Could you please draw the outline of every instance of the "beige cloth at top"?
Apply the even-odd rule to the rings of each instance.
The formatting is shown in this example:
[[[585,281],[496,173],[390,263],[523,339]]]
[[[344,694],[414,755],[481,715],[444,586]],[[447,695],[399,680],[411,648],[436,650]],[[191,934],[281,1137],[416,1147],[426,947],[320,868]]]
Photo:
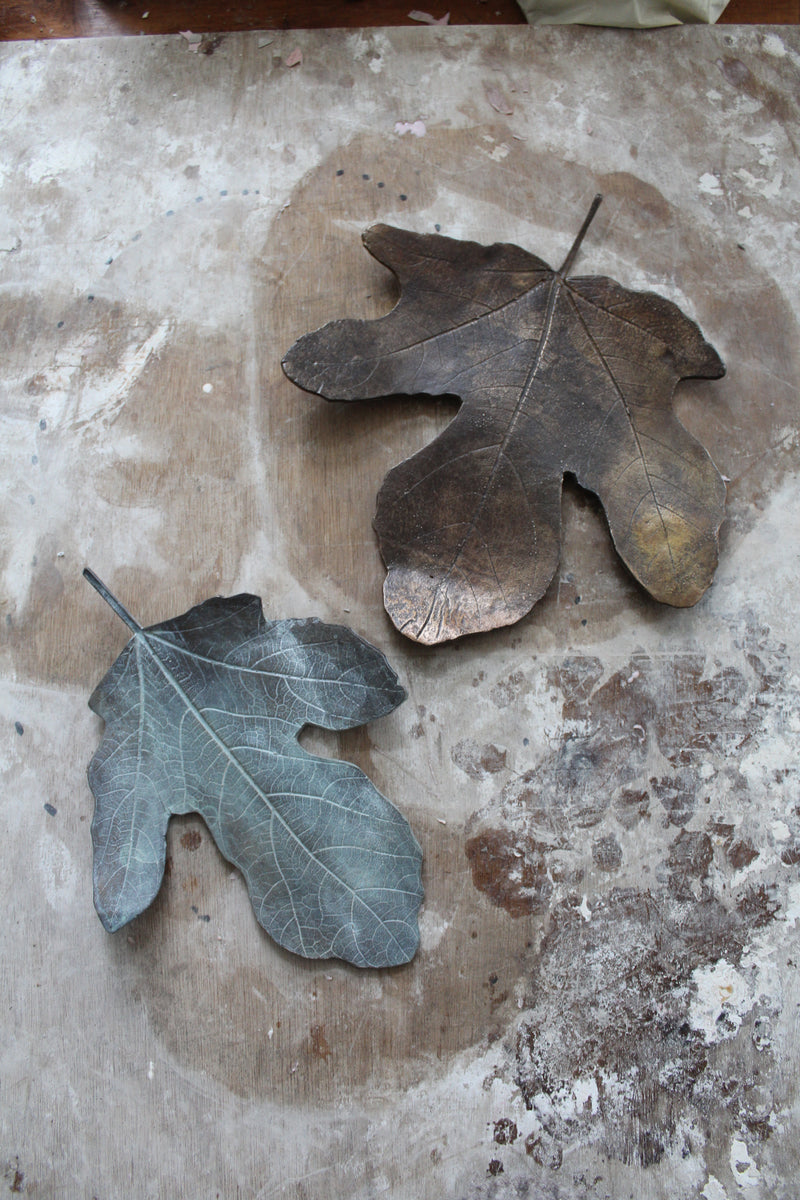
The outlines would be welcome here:
[[[635,28],[648,28],[686,23],[714,23],[726,7],[728,0],[518,0],[529,24],[579,24]]]

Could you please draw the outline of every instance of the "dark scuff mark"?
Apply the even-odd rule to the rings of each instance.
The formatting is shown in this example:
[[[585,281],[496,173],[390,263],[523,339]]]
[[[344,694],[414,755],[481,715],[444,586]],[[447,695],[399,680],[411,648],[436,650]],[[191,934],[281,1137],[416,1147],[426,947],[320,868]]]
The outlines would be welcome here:
[[[494,1142],[500,1145],[508,1145],[512,1144],[517,1140],[518,1134],[518,1129],[516,1124],[511,1118],[501,1118],[494,1122],[493,1138]]]
[[[747,889],[737,902],[737,910],[752,928],[757,929],[762,928],[774,920],[780,908],[780,904],[776,896],[776,889],[772,886],[758,884]]]
[[[21,737],[24,733],[24,727],[21,722],[17,720],[14,724],[15,732]]]
[[[669,850],[668,865],[670,872],[669,884],[674,893],[681,899],[693,899],[695,894],[692,885],[693,881],[704,880],[707,876],[713,857],[713,847],[709,835],[702,831],[692,832],[682,829]]]
[[[546,1129],[539,1134],[530,1133],[526,1138],[524,1143],[526,1154],[530,1156],[538,1166],[546,1168],[555,1172],[561,1167],[563,1160],[563,1149],[560,1143]]]
[[[202,843],[202,837],[199,831],[193,829],[188,831],[181,836],[180,841],[183,848],[189,851],[196,851]]]
[[[451,758],[454,764],[467,774],[472,779],[479,780],[493,774],[497,774],[506,767],[507,755],[507,750],[490,743],[479,746],[473,739],[464,739],[451,748]]]
[[[219,35],[203,34],[198,47],[199,52],[207,56],[213,55],[214,53],[224,41],[224,35]]]
[[[727,852],[728,861],[735,870],[740,870],[749,865],[759,857],[759,851],[747,840],[738,840],[731,844]]]
[[[49,802],[45,802],[43,806],[45,810],[49,816],[54,817],[57,813],[57,808]]]
[[[618,870],[622,863],[623,855],[619,843],[614,835],[610,834],[595,841],[592,847],[593,860],[599,869],[609,873]]]

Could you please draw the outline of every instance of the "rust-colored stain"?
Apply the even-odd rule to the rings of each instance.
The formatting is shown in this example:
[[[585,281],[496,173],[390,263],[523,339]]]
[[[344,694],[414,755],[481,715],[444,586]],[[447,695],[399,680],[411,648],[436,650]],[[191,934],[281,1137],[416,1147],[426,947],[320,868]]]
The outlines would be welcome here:
[[[310,1029],[309,1048],[310,1054],[314,1057],[326,1060],[331,1056],[333,1052],[326,1038],[324,1025],[312,1025]]]
[[[196,851],[202,843],[202,837],[198,830],[189,830],[180,837],[180,842],[184,849],[191,851]]]
[[[469,839],[464,849],[470,862],[474,886],[495,904],[503,908],[514,918],[546,911],[552,891],[552,883],[548,877],[543,847],[530,838],[518,838],[511,832],[494,829],[489,829]]]

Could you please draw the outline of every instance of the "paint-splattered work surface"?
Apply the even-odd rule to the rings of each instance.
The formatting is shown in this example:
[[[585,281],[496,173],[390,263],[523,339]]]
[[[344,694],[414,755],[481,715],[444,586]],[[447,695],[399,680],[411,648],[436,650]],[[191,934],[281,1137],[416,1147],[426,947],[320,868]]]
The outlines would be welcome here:
[[[0,218],[3,504],[2,1086],[0,1164],[10,1191],[37,1197],[476,1198],[786,1200],[797,1195],[800,920],[798,549],[798,31],[725,28],[641,34],[583,30],[413,30],[232,36],[200,45],[188,37],[3,46],[0,79],[4,147]],[[299,392],[281,375],[280,357],[298,335],[336,316],[379,316],[395,298],[390,276],[362,250],[359,233],[375,220],[487,242],[508,239],[558,264],[595,191],[607,197],[582,252],[581,269],[666,295],[696,319],[729,366],[725,380],[682,385],[679,412],[730,482],[717,582],[696,608],[677,612],[649,601],[619,566],[593,499],[567,488],[560,575],[530,617],[514,627],[431,651],[403,640],[385,618],[371,512],[384,472],[444,428],[454,406],[420,398],[338,407]],[[362,732],[305,735],[307,745],[357,761],[409,818],[425,851],[422,949],[409,967],[377,973],[303,961],[277,950],[255,923],[243,886],[195,817],[172,822],[165,884],[151,911],[114,936],[105,933],[92,910],[87,764],[101,731],[85,700],[124,643],[125,631],[80,577],[88,562],[144,622],[160,621],[215,593],[258,592],[270,616],[312,615],[350,624],[386,651],[410,694],[403,707]]]

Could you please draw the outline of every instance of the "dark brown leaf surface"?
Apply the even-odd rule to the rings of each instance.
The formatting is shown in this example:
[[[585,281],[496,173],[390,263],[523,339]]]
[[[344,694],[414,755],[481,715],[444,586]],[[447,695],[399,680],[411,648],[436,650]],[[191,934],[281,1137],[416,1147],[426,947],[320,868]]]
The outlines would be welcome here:
[[[388,474],[378,496],[375,526],[388,573],[384,588],[385,606],[398,630],[427,645],[509,624],[523,617],[545,592],[559,563],[561,483],[567,471],[602,501],[616,548],[635,577],[656,599],[679,607],[694,604],[709,586],[717,561],[717,533],[724,515],[725,484],[705,450],[674,416],[671,403],[677,382],[686,377],[720,378],[725,366],[696,326],[675,304],[652,293],[633,293],[607,277],[571,277],[571,267],[600,201],[597,197],[562,267],[556,271],[529,252],[509,244],[482,245],[377,225],[363,235],[369,253],[392,270],[402,287],[399,303],[378,321],[335,321],[297,341],[282,364],[290,380],[331,400],[361,400],[395,394],[457,394],[464,404],[441,436]]]

